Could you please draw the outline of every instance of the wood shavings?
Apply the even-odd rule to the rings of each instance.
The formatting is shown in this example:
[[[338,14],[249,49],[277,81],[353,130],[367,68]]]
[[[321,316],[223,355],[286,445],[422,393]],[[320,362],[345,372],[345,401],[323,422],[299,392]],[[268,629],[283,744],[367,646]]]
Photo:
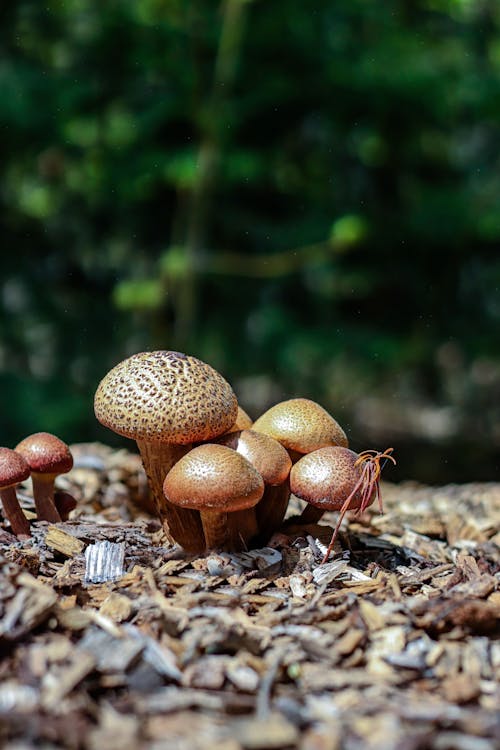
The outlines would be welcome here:
[[[40,582],[27,573],[21,573],[17,578],[18,590],[10,602],[0,623],[0,639],[15,640],[30,632],[50,615],[57,601],[57,595],[50,587]]]
[[[147,518],[137,502],[144,478],[138,456],[92,444],[78,448],[75,469],[60,484],[82,502],[67,522],[49,525],[33,521],[33,539],[24,542],[0,533],[0,649],[0,745],[13,749],[94,750],[98,748],[175,747],[181,750],[238,750],[269,747],[314,750],[413,748],[420,747],[492,750],[497,746],[500,657],[497,633],[500,604],[500,556],[496,543],[500,518],[500,485],[471,485],[431,488],[412,485],[386,486],[384,517],[371,512],[346,518],[331,561],[319,565],[337,516],[326,514],[324,522],[303,528],[285,524],[268,548],[232,555],[226,553],[195,557],[169,545],[156,519]]]

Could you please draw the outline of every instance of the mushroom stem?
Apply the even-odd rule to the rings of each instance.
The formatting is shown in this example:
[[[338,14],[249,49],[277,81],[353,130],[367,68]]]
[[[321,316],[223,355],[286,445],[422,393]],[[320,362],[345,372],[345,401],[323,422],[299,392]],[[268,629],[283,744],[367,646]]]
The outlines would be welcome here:
[[[301,524],[312,524],[316,523],[324,516],[325,510],[308,503],[301,513],[299,517],[297,522]]]
[[[17,536],[31,536],[30,525],[20,506],[16,493],[15,486],[11,486],[0,489],[0,496],[5,516],[9,520],[13,534]]]
[[[255,508],[249,508],[244,510],[231,512],[228,516],[228,538],[229,536],[228,549],[231,551],[239,551],[248,549],[251,541],[258,535],[259,529],[256,515]]]
[[[272,486],[266,486],[263,496],[255,508],[259,533],[259,542],[266,543],[282,524],[288,504],[290,496],[290,490],[289,479],[278,485]]]
[[[160,519],[168,536],[183,547],[187,552],[198,552],[204,550],[205,542],[201,520],[198,512],[194,510],[175,506],[167,500],[163,492],[163,483],[167,474],[177,461],[191,449],[191,445],[177,445],[168,443],[141,441],[137,442],[148,481],[149,486]]]
[[[55,523],[60,522],[61,518],[54,502],[54,482],[57,475],[53,474],[44,474],[32,471],[32,478],[33,494],[38,520],[43,520]]]
[[[229,532],[228,521],[228,513],[219,511],[207,510],[202,510],[200,514],[205,540],[207,550],[226,549]]]

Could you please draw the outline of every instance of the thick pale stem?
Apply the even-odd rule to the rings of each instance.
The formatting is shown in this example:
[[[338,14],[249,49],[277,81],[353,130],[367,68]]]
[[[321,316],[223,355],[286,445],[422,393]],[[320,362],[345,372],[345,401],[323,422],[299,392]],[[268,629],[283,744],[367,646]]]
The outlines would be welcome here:
[[[61,517],[54,503],[54,482],[57,475],[51,474],[43,474],[36,472],[32,472],[32,481],[34,501],[38,520],[56,523],[61,521]]]
[[[228,548],[232,551],[248,550],[251,542],[258,536],[259,529],[255,509],[255,507],[233,512],[228,515],[228,533],[229,537]]]
[[[24,536],[31,536],[30,526],[28,520],[25,516],[19,504],[14,485],[0,490],[0,496],[2,503],[5,517],[9,520],[13,534],[19,537]]]
[[[155,442],[137,441],[148,482],[158,515],[168,536],[179,544],[186,550],[192,552],[197,552],[205,550],[205,541],[200,516],[197,511],[178,507],[169,502],[165,497],[163,491],[163,483],[167,474],[176,462],[191,449],[192,445],[177,445]]]
[[[200,513],[207,550],[214,550],[227,549],[227,543],[229,534],[228,521],[228,514],[224,512],[208,510],[202,510]]]
[[[255,508],[259,533],[259,543],[266,543],[281,525],[284,519],[290,496],[290,492],[289,479],[279,485],[273,486],[266,486],[263,496]]]

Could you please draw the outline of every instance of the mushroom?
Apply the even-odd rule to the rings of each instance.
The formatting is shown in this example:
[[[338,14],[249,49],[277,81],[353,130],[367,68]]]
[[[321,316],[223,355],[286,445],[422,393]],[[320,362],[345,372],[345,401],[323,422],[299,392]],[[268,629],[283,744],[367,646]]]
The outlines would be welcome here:
[[[348,446],[348,441],[344,431],[333,417],[322,407],[316,402],[303,398],[295,398],[278,403],[261,415],[252,426],[253,430],[269,435],[282,444],[288,451],[293,463],[299,460],[301,456],[326,446]],[[323,512],[312,506],[307,506],[300,518],[302,523],[313,523],[320,519]]]
[[[23,457],[14,451],[5,447],[0,447],[0,495],[5,517],[9,520],[13,534],[20,537],[31,535],[29,523],[20,506],[16,493],[16,485],[29,478],[30,472],[29,467]]]
[[[186,507],[180,508],[170,503],[163,494],[163,480],[175,463],[190,450],[194,442],[209,440],[222,434],[231,428],[237,417],[237,400],[229,384],[216,370],[195,357],[172,351],[154,351],[135,354],[117,365],[103,378],[95,393],[95,413],[98,420],[116,433],[136,440],[141,456],[158,514],[163,522],[167,533],[187,550],[197,551],[205,546],[199,515]]]
[[[302,455],[326,446],[340,445],[347,447],[348,441],[344,431],[332,416],[316,402],[303,398],[296,398],[281,402],[271,407],[254,422],[252,430],[269,435],[282,444],[290,452],[293,463]]]
[[[169,502],[179,507],[199,511],[207,549],[227,549],[231,544],[228,522],[228,514],[235,514],[255,506],[264,493],[264,481],[259,473],[246,458],[236,451],[224,445],[212,444],[204,444],[193,449],[179,460],[166,476],[163,486],[164,493]]]
[[[257,470],[263,478],[265,485],[263,497],[255,507],[247,511],[248,520],[245,526],[246,532],[251,525],[251,519],[254,518],[254,528],[246,539],[241,526],[234,529],[245,545],[249,538],[259,534],[259,538],[265,543],[280,525],[284,517],[290,495],[288,479],[292,463],[287,451],[278,441],[263,433],[258,433],[251,429],[245,429],[240,431],[231,432],[217,439],[216,443],[226,445],[244,456]],[[228,521],[231,527],[235,526],[232,516]]]
[[[54,494],[54,502],[62,521],[68,520],[70,513],[77,507],[77,501],[73,495],[65,491],[56,491]]]
[[[251,417],[238,404],[238,409],[236,421],[232,426],[230,431],[233,432],[244,430],[251,429],[253,423]]]
[[[60,474],[67,473],[73,466],[73,458],[68,445],[51,433],[41,432],[30,435],[20,442],[15,449],[24,458],[30,469],[32,478],[34,500],[38,519],[53,522],[61,522],[61,517],[54,502],[54,485],[56,477]]]
[[[382,459],[387,459],[395,463],[391,447],[382,453],[374,451],[364,451],[360,455],[345,447],[335,446],[316,450],[302,457],[292,468],[290,475],[290,485],[292,493],[321,511],[339,511],[340,515],[323,562],[328,559],[344,516],[347,510],[356,509],[363,512],[377,497],[382,511],[382,506],[379,484],[381,468],[380,463]]]

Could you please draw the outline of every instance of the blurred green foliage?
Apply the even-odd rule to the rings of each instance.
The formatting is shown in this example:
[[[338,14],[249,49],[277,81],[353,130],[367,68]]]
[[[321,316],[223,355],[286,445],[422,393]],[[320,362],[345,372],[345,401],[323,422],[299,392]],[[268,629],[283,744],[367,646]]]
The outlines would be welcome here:
[[[500,440],[500,252],[500,4],[495,0],[314,0],[308,4],[298,0],[196,0],[64,0],[6,0],[0,7],[1,244],[0,327],[1,441],[8,446],[35,429],[52,429],[68,440],[113,439],[93,420],[92,399],[97,382],[112,365],[132,352],[150,348],[174,348],[196,354],[220,369],[233,382],[242,403],[253,415],[277,399],[303,394],[321,401],[344,424],[359,447],[386,440],[400,442],[401,472],[425,478],[449,478],[439,456],[460,454],[451,471],[464,467],[463,477],[494,476]]]

